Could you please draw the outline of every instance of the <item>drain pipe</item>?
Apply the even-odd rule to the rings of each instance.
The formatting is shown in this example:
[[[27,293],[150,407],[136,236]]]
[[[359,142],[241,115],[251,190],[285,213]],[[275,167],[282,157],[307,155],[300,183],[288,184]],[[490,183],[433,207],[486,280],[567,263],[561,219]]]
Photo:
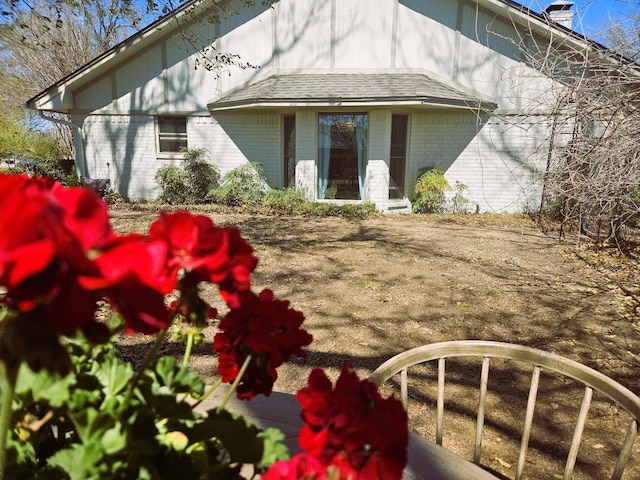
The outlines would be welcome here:
[[[82,157],[83,175],[88,177],[88,170],[86,161],[84,135],[83,128],[69,121],[45,115],[44,111],[40,110],[35,110],[42,119],[55,123],[71,127],[76,129],[78,133],[80,152]]]

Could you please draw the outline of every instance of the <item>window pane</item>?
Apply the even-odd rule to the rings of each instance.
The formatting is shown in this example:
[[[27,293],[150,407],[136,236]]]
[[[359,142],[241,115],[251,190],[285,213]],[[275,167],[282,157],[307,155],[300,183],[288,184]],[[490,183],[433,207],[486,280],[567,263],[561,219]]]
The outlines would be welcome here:
[[[407,144],[408,120],[408,115],[402,115],[394,114],[392,117],[391,142],[390,159],[390,172],[389,199],[400,199],[404,197],[404,184]]]
[[[296,157],[295,148],[295,115],[286,115],[283,120],[283,133],[284,137],[283,141],[284,159],[284,187],[295,187],[295,161]]]
[[[186,117],[158,117],[158,137],[159,151],[175,153],[187,148],[187,135],[186,126],[187,122]]]
[[[365,188],[367,159],[368,119],[368,114],[319,114],[318,169],[318,199],[341,199],[364,200],[366,195]]]
[[[159,129],[161,133],[182,133],[186,134],[186,117],[159,117]]]
[[[160,139],[160,152],[180,152],[181,148],[186,148],[187,144],[186,141],[172,140],[168,140]]]

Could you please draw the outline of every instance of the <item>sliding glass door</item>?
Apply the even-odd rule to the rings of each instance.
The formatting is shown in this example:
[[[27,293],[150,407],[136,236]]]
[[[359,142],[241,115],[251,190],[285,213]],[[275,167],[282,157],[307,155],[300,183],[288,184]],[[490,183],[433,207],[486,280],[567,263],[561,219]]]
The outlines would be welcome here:
[[[342,199],[361,200],[365,199],[365,186],[367,159],[368,117],[367,113],[341,114],[320,113],[318,117],[319,121],[318,150],[318,199]]]

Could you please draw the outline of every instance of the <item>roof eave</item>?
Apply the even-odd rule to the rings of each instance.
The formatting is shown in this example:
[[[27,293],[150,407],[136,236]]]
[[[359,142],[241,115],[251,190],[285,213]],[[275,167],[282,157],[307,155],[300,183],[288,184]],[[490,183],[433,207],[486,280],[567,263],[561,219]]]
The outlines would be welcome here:
[[[443,99],[428,97],[419,97],[410,99],[402,98],[351,98],[347,99],[341,98],[311,99],[255,99],[243,101],[227,102],[212,102],[208,104],[208,109],[212,112],[220,112],[257,109],[310,108],[326,107],[331,108],[350,108],[396,106],[427,108],[432,107],[479,111],[492,111],[498,108],[496,103],[483,101],[468,101],[453,99]]]

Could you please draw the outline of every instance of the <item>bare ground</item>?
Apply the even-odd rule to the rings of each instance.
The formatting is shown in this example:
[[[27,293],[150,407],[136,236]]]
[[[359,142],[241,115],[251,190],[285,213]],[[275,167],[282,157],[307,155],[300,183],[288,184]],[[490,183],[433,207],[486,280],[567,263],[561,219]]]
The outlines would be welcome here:
[[[312,367],[323,367],[334,379],[345,361],[364,377],[394,354],[422,344],[455,339],[483,339],[517,343],[564,355],[604,372],[635,392],[640,392],[640,336],[635,325],[637,284],[627,276],[616,275],[616,262],[605,269],[595,268],[582,247],[560,245],[523,217],[482,215],[457,217],[389,216],[365,220],[320,219],[214,214],[216,224],[236,224],[255,249],[260,262],[254,277],[254,289],[272,288],[278,297],[290,300],[293,307],[306,313],[306,328],[315,336],[307,359],[294,361],[280,369],[276,390],[293,393],[303,386]],[[525,479],[561,478],[563,466],[553,459],[566,454],[583,391],[571,382],[543,375],[530,453],[525,470]],[[530,373],[502,367],[499,363],[492,364],[482,461],[484,466],[502,475],[513,477]],[[574,479],[606,479],[629,421],[624,412],[595,396]],[[448,366],[446,408],[444,445],[467,458],[471,458],[480,369],[479,364],[459,363]],[[435,403],[434,372],[426,367],[412,375],[418,382],[409,407],[412,429],[433,440]],[[215,358],[211,353],[215,322],[206,331],[206,342],[197,348],[191,365],[209,381],[215,379]],[[143,231],[156,214],[143,212],[114,211],[113,226],[122,231]],[[134,361],[142,355],[150,338],[135,336],[121,339],[123,354]],[[640,449],[638,445],[624,478],[640,478]],[[169,343],[163,352],[180,356],[181,346]],[[220,307],[215,290],[207,290],[206,296]]]

